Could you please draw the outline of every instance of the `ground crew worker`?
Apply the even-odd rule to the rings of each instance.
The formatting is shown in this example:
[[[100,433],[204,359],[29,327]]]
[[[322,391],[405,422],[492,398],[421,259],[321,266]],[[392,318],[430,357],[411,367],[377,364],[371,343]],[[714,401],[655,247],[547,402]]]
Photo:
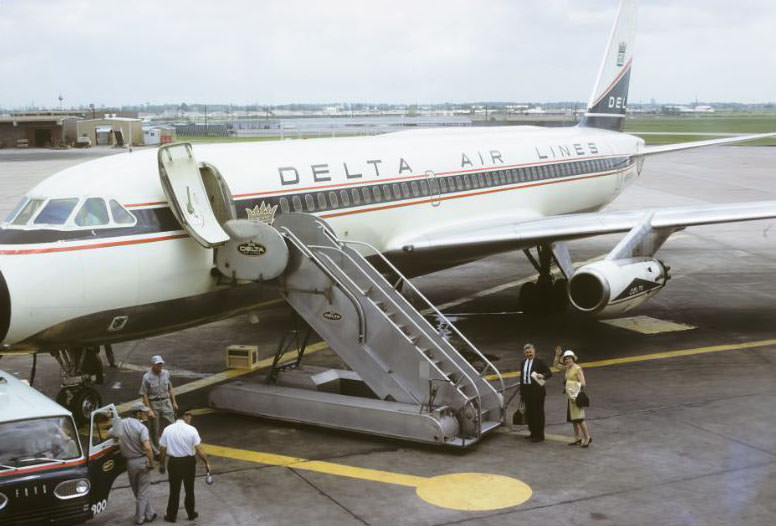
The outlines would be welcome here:
[[[150,408],[148,414],[150,421],[152,445],[155,457],[158,453],[159,437],[166,426],[173,423],[175,413],[178,407],[169,373],[164,367],[164,361],[162,357],[155,354],[152,358],[152,368],[143,375],[139,392],[143,397],[144,404]]]
[[[142,402],[138,402],[132,406],[132,416],[118,420],[109,433],[118,439],[121,454],[126,459],[127,471],[130,485],[136,500],[135,523],[140,524],[153,521],[157,517],[148,497],[150,486],[150,474],[153,467],[153,460],[148,428],[142,422],[149,410]]]
[[[169,480],[170,492],[164,521],[175,523],[179,506],[181,483],[183,484],[186,493],[184,504],[189,520],[195,520],[198,516],[195,507],[194,480],[196,473],[196,454],[205,464],[207,472],[210,473],[210,463],[201,445],[201,440],[197,429],[191,425],[192,415],[190,410],[179,411],[178,420],[163,431],[160,441],[160,472],[165,473],[165,459],[169,456]]]

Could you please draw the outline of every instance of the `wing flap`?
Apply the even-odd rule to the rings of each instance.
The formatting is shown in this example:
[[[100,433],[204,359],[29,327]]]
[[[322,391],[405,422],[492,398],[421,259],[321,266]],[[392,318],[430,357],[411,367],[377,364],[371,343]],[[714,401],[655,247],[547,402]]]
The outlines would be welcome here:
[[[570,240],[607,234],[627,232],[652,213],[651,226],[655,229],[670,229],[677,230],[691,226],[776,218],[776,201],[753,202],[660,208],[574,214],[563,215],[517,222],[513,220],[496,219],[489,225],[480,224],[477,228],[467,228],[460,225],[425,232],[414,237],[404,237],[388,244],[388,252],[418,252],[428,250],[483,246],[502,247],[506,250],[523,248],[545,243]]]

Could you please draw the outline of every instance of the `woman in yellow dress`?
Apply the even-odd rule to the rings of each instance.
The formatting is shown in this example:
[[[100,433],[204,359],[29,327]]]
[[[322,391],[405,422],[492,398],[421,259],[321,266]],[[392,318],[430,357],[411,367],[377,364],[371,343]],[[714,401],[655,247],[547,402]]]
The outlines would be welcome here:
[[[565,371],[565,378],[564,391],[567,397],[567,421],[573,424],[575,436],[575,441],[568,445],[579,445],[582,447],[588,447],[592,441],[585,419],[585,410],[576,405],[576,399],[581,390],[585,387],[585,377],[582,369],[577,363],[578,359],[573,351],[567,350],[561,354],[561,347],[556,345],[553,365],[557,368]]]

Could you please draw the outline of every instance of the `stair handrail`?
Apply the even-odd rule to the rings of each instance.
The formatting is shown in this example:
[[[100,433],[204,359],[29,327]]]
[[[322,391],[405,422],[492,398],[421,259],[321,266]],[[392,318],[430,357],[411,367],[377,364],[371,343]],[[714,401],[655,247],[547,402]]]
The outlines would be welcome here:
[[[457,370],[464,374],[467,380],[474,390],[474,395],[468,396],[456,387],[465,400],[464,408],[472,399],[480,397],[480,392],[477,384],[467,371],[461,369],[445,350],[434,341],[426,337],[434,347],[437,350],[451,363],[456,366]],[[309,248],[328,250],[332,250],[347,257],[354,265],[378,290],[382,290],[379,284],[361,268],[359,264],[353,259],[351,255],[334,246],[316,245],[310,244]],[[422,333],[424,333],[423,329],[401,305],[388,295],[384,295],[386,299],[400,311],[410,323],[411,323]],[[449,378],[447,374],[432,363],[433,366],[449,380],[451,384],[455,386],[455,383]],[[427,358],[422,352],[415,350],[419,354]],[[359,287],[354,282],[354,286]]]
[[[339,240],[336,238],[339,243],[365,246],[377,255],[394,272],[408,285],[414,293],[432,309],[432,311],[444,321],[466,345],[480,357],[486,365],[486,369],[492,370],[498,378],[501,386],[500,392],[504,392],[505,386],[503,377],[498,369],[480,352],[478,348],[471,343],[452,323],[448,318],[437,309],[435,305],[422,294],[384,255],[375,247],[367,242],[348,240]],[[332,236],[324,227],[323,231]]]
[[[359,325],[359,334],[358,338],[360,344],[366,340],[366,324],[363,309],[360,303],[350,289],[325,266],[320,260],[291,230],[282,225],[281,229],[286,237],[290,239],[298,249],[314,263],[334,282],[338,284],[343,292],[353,304],[356,309]]]

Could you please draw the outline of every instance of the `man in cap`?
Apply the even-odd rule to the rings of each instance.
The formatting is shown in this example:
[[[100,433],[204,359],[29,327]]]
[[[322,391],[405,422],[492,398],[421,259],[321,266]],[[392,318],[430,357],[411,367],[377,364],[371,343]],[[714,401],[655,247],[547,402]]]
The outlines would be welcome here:
[[[169,373],[164,367],[164,361],[162,357],[155,354],[152,358],[152,368],[143,375],[139,392],[143,397],[144,404],[150,408],[148,414],[150,420],[152,441],[155,456],[158,454],[159,437],[166,426],[173,423],[175,412],[178,408]]]
[[[137,525],[153,521],[157,516],[153,509],[148,496],[150,485],[150,474],[153,467],[153,456],[147,428],[142,422],[150,410],[141,402],[136,402],[131,409],[131,415],[116,422],[111,430],[110,435],[118,439],[121,454],[126,459],[127,471],[130,485],[136,500],[135,521]]]
[[[210,466],[208,458],[201,445],[200,436],[196,428],[191,425],[192,413],[188,408],[178,412],[178,420],[164,430],[160,440],[161,455],[159,468],[161,473],[165,473],[165,460],[169,457],[169,481],[170,491],[167,508],[164,520],[168,522],[176,522],[179,503],[181,484],[183,484],[186,493],[184,504],[189,520],[195,520],[198,516],[195,506],[194,481],[196,473],[196,455],[204,462],[207,472],[210,473]]]
[[[551,377],[552,373],[545,363],[537,357],[533,344],[527,343],[523,347],[524,359],[521,363],[521,373],[520,394],[525,404],[526,418],[530,433],[529,439],[533,442],[540,442],[544,440],[545,415],[544,411],[545,391],[544,382]]]

